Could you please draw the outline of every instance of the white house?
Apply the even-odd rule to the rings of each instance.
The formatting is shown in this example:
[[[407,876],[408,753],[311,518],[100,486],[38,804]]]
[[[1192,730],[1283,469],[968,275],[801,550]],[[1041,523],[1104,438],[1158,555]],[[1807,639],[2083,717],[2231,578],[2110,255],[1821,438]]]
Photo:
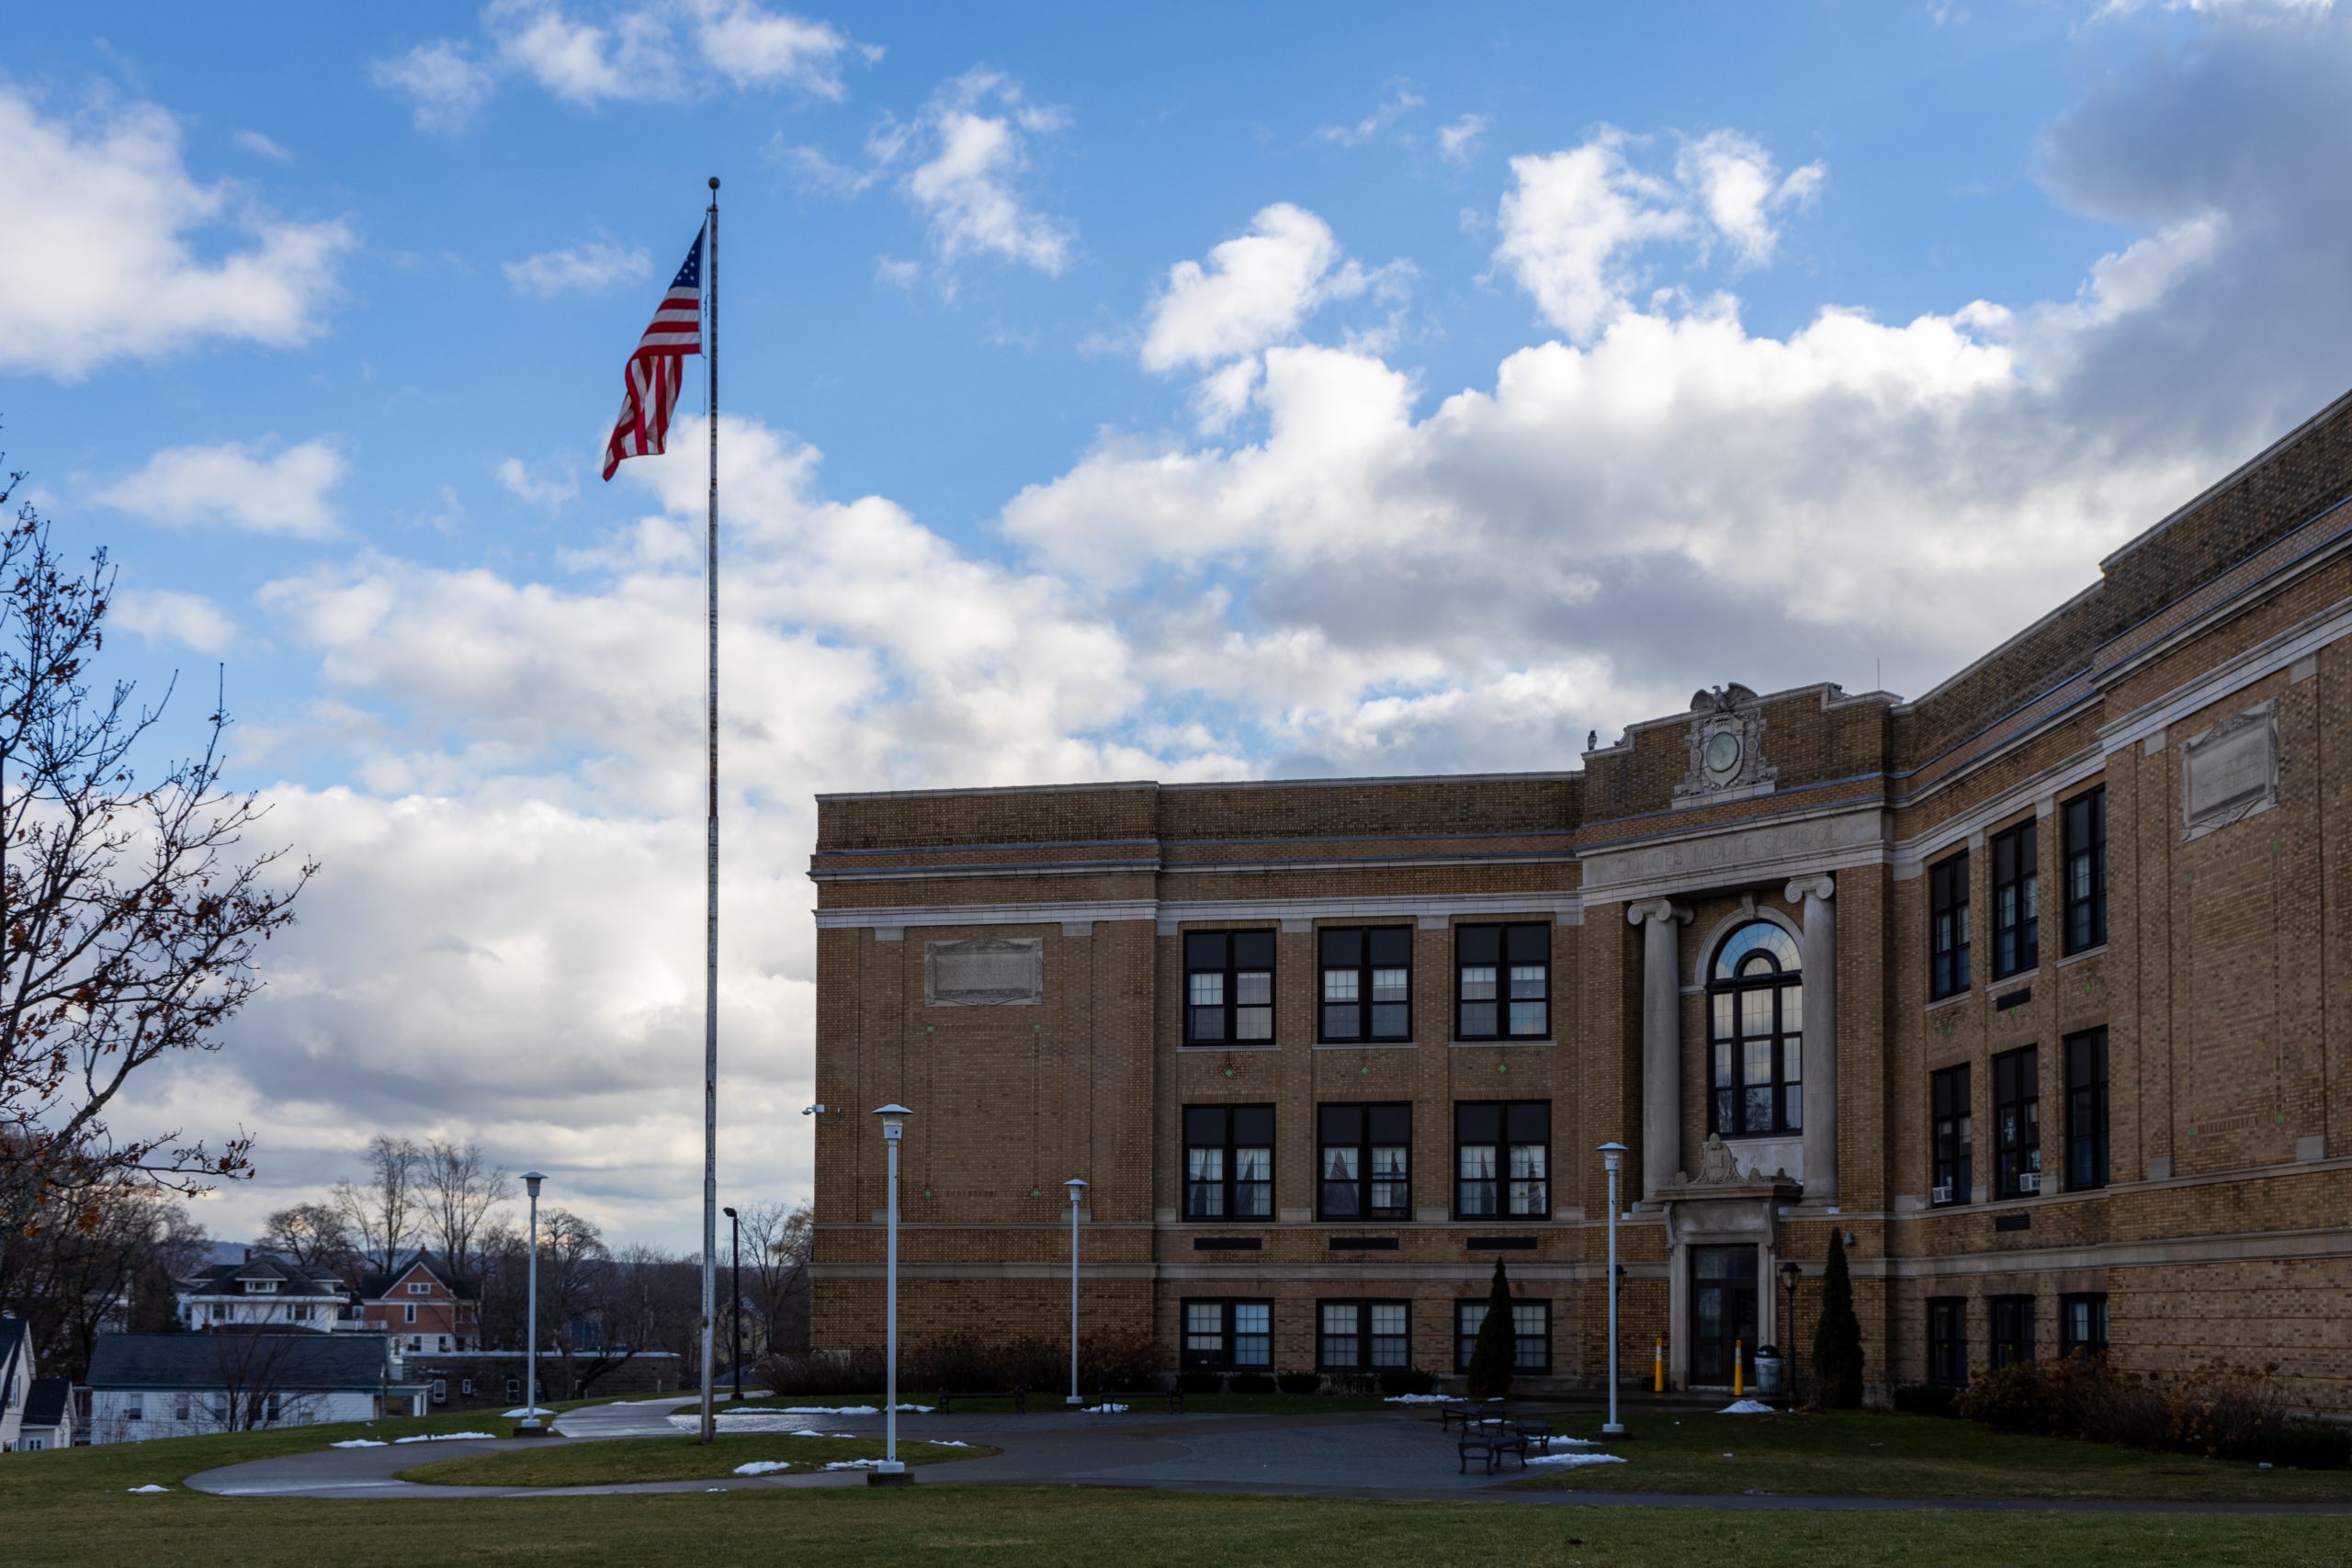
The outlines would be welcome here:
[[[71,1380],[63,1377],[33,1378],[25,1404],[17,1447],[21,1451],[65,1449],[74,1446],[74,1429]]]
[[[215,1264],[180,1281],[175,1291],[182,1325],[193,1332],[230,1326],[252,1326],[330,1332],[345,1307],[347,1292],[341,1280],[330,1270],[249,1252],[243,1262]]]
[[[0,1317],[0,1452],[16,1451],[21,1440],[23,1418],[33,1383],[33,1356],[28,1326],[25,1320],[12,1316]]]
[[[426,1390],[394,1382],[397,1371],[386,1336],[350,1333],[286,1333],[224,1327],[206,1334],[100,1335],[85,1379],[91,1393],[89,1441],[100,1443],[424,1414]]]

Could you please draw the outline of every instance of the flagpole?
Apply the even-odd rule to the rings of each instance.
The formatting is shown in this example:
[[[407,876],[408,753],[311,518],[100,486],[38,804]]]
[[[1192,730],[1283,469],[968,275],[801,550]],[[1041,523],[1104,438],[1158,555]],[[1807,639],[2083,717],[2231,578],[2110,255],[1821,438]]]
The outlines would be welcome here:
[[[701,1298],[701,1440],[707,1443],[715,1440],[714,1353],[716,1216],[718,1204],[716,1165],[716,1092],[718,1064],[718,176],[709,177],[704,280],[707,324],[706,352],[708,380],[708,500],[707,538],[707,963],[706,986],[706,1132]]]

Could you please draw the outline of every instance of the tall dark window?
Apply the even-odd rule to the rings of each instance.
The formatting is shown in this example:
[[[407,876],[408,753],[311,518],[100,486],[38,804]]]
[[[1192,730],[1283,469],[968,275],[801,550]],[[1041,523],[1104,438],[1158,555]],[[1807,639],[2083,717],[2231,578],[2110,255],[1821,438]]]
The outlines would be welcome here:
[[[2078,1353],[2087,1356],[2104,1356],[2108,1348],[2108,1300],[2104,1293],[2071,1293],[2061,1296],[2059,1306],[2061,1356],[2071,1357]]]
[[[1971,1100],[1970,1067],[1964,1064],[1931,1073],[1932,1161],[1931,1201],[1938,1205],[1962,1204],[1973,1201],[1973,1113]]]
[[[1549,1032],[1551,927],[1547,924],[1463,925],[1455,928],[1457,959],[1456,1039],[1468,1040],[1548,1037]]]
[[[1409,1217],[1411,1111],[1409,1104],[1336,1104],[1318,1107],[1318,1216],[1326,1221]]]
[[[1992,975],[1998,979],[2036,966],[2039,957],[2038,918],[2038,825],[2030,820],[1992,837],[1993,874],[1992,892],[1996,921],[1996,942]]]
[[[2104,786],[2098,787],[2064,803],[2063,808],[2063,843],[2064,862],[2065,950],[2070,953],[2098,946],[2107,941],[2107,882]]]
[[[1996,1371],[2014,1362],[2034,1360],[2034,1328],[2035,1297],[2029,1295],[2004,1295],[1992,1297],[1989,1303],[1990,1344],[1990,1367]]]
[[[1708,1131],[1728,1138],[1796,1132],[1802,1128],[1802,1065],[1803,997],[1797,944],[1779,925],[1757,919],[1735,929],[1719,946],[1710,972],[1711,1066]]]
[[[1396,1041],[1411,1039],[1410,972],[1413,932],[1410,927],[1324,928],[1319,932],[1321,990],[1319,1036],[1324,1042]]]
[[[2034,1195],[2040,1192],[2039,1064],[2038,1048],[2029,1046],[1993,1057],[1996,1125],[1996,1198],[2006,1199]]]
[[[1272,1219],[1272,1160],[1274,1128],[1274,1108],[1267,1105],[1190,1106],[1183,1111],[1186,1148],[1185,1218],[1197,1221]]]
[[[1409,1365],[1409,1303],[1402,1301],[1348,1301],[1318,1303],[1317,1369],[1329,1371],[1370,1371]]]
[[[1456,1218],[1493,1217],[1542,1218],[1549,1217],[1548,1178],[1549,1101],[1477,1102],[1456,1104]]]
[[[1930,999],[1939,999],[1968,988],[1969,983],[1970,919],[1969,855],[1964,851],[1929,868],[1929,898]]]
[[[1267,931],[1188,932],[1184,939],[1186,971],[1186,1044],[1264,1043],[1273,1039],[1273,1005],[1274,933]]]
[[[2109,1100],[2107,1031],[2103,1026],[2067,1037],[2064,1042],[2066,1085],[2066,1185],[2069,1191],[2103,1188],[2109,1181]]]
[[[1185,1300],[1182,1304],[1184,1328],[1182,1361],[1186,1368],[1226,1369],[1263,1369],[1271,1366],[1271,1301],[1260,1300]]]
[[[1966,1300],[1959,1297],[1929,1298],[1928,1301],[1928,1382],[1952,1388],[1964,1386],[1967,1381],[1966,1337]]]
[[[1510,1306],[1515,1371],[1544,1375],[1551,1371],[1550,1302],[1513,1300]],[[1485,1297],[1456,1302],[1455,1371],[1467,1371],[1489,1303]]]

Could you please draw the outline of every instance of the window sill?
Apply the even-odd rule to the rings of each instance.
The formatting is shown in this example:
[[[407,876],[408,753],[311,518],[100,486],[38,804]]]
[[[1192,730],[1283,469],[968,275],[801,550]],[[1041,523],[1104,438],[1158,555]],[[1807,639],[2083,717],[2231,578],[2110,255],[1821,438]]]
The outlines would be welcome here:
[[[1973,988],[1963,988],[1942,998],[1931,999],[1925,1004],[1925,1010],[1931,1012],[1970,1000],[1974,994]]]
[[[1277,1042],[1251,1042],[1248,1043],[1185,1043],[1180,1049],[1189,1053],[1250,1052],[1272,1052],[1281,1048]]]
[[[1409,1050],[1418,1048],[1418,1041],[1400,1041],[1339,1042],[1317,1043],[1310,1049],[1320,1051],[1374,1050]]]
[[[2066,954],[2056,962],[2062,968],[2085,960],[2099,957],[2107,953],[2109,944],[2106,941],[2098,944]]]
[[[2014,987],[2030,984],[2038,976],[2040,964],[2012,973],[1996,976],[1988,982],[1987,994],[1996,1000],[2004,992]]]
[[[1453,1040],[1447,1043],[1452,1049],[1552,1047],[1558,1043],[1555,1038],[1527,1038]]]

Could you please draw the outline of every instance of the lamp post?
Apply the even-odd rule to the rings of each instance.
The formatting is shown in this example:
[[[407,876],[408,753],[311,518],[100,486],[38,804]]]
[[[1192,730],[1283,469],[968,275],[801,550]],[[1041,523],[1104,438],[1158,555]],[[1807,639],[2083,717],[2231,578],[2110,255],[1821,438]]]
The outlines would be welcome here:
[[[1619,1380],[1619,1336],[1617,1288],[1617,1227],[1619,1206],[1619,1174],[1623,1155],[1628,1152],[1625,1146],[1612,1140],[1600,1147],[1607,1174],[1608,1195],[1609,1335],[1608,1367],[1608,1419],[1601,1430],[1604,1436],[1623,1436],[1624,1429],[1618,1418]]]
[[[886,1257],[886,1457],[869,1475],[870,1484],[905,1484],[912,1477],[895,1451],[898,1406],[898,1251],[899,1147],[906,1118],[913,1112],[894,1101],[873,1112],[881,1118],[888,1156],[888,1181]]]
[[[547,1431],[537,1403],[536,1382],[537,1278],[537,1208],[544,1176],[533,1170],[523,1177],[527,1194],[529,1243],[526,1296],[526,1416],[514,1430],[516,1437],[542,1437]]]
[[[1797,1404],[1795,1298],[1801,1273],[1798,1264],[1792,1260],[1782,1262],[1777,1270],[1788,1302],[1781,1334],[1787,1368],[1789,1404],[1792,1415]]]
[[[741,1360],[741,1344],[740,1275],[740,1221],[737,1210],[730,1206],[722,1211],[730,1221],[730,1285],[732,1303],[731,1361],[733,1371],[733,1398],[740,1404],[743,1398]]]
[[[1065,1403],[1074,1407],[1083,1404],[1079,1385],[1080,1333],[1079,1321],[1080,1261],[1080,1204],[1088,1184],[1082,1179],[1073,1178],[1064,1183],[1069,1194],[1071,1230],[1070,1326],[1070,1390]]]

